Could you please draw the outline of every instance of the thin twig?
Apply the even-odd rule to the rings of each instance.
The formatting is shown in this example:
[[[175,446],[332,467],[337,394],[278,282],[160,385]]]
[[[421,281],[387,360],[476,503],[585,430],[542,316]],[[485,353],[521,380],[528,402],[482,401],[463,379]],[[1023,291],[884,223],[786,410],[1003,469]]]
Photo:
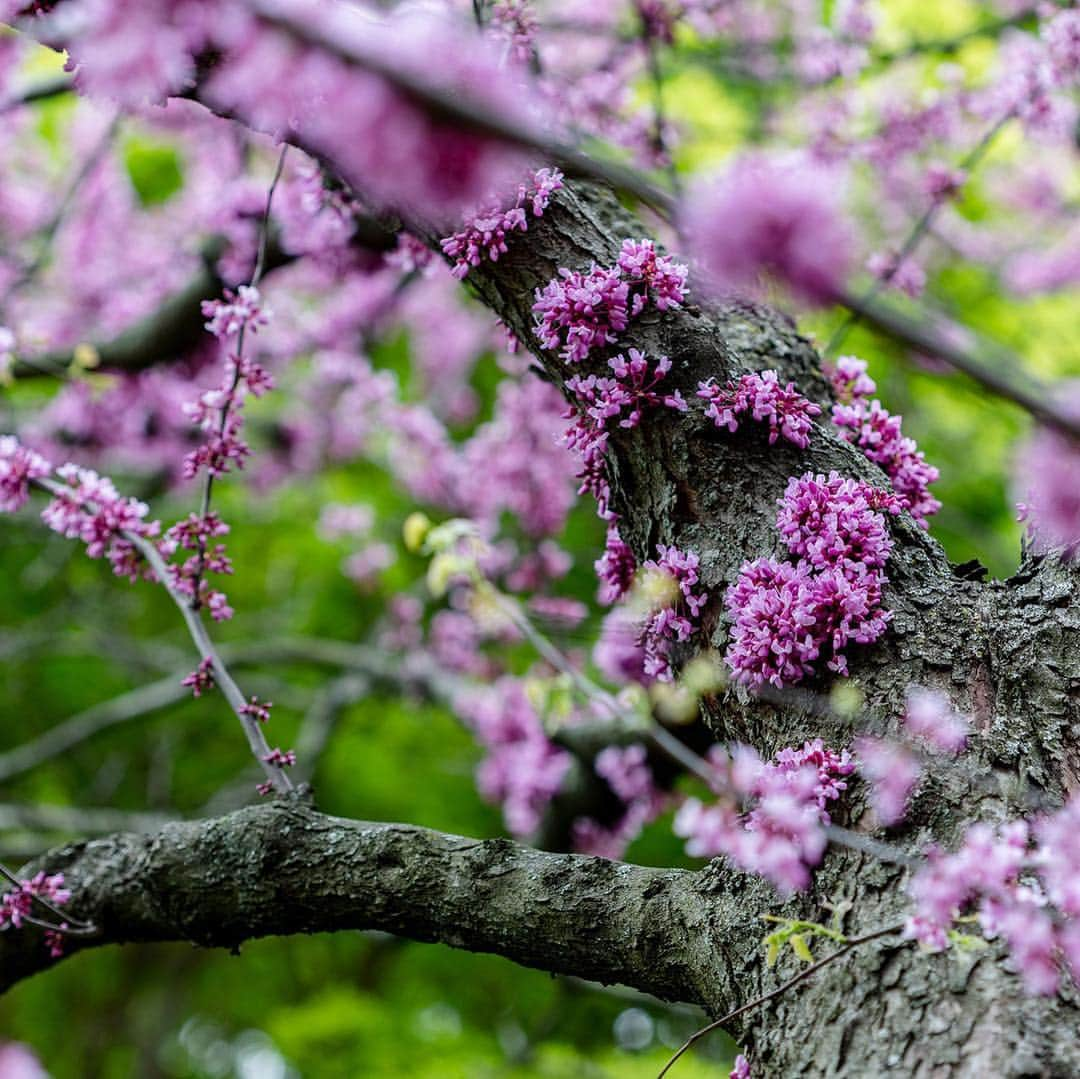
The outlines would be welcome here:
[[[843,322],[832,335],[823,350],[823,355],[829,356],[840,346],[850,331],[859,321],[862,316],[862,308],[873,302],[880,293],[892,280],[903,264],[912,254],[931,227],[939,212],[948,200],[943,197],[934,197],[924,212],[916,222],[886,272],[876,280],[854,306],[848,305],[848,314]],[[1016,107],[1010,109],[989,128],[960,163],[959,167],[966,179],[986,154],[997,136],[1016,114]]]
[[[712,1022],[691,1035],[667,1062],[656,1079],[662,1079],[679,1059],[698,1041],[715,1030],[724,1026],[739,1016],[768,1002],[809,978],[818,971],[846,954],[857,946],[900,931],[905,923],[900,922],[849,940],[835,952],[815,962],[775,989],[759,996]]]
[[[282,174],[289,144],[284,144],[279,154],[274,174],[268,189],[263,213],[260,221],[258,251],[255,265],[249,285],[253,288],[258,286],[265,271],[271,209],[274,195]],[[248,321],[245,317],[237,336],[232,383],[227,396],[222,405],[217,438],[222,439],[228,425],[231,410],[242,375],[241,361]],[[207,535],[200,534],[198,540],[197,560],[193,577],[191,606],[196,610],[200,605],[200,592],[203,574],[205,570],[207,549]],[[207,465],[201,499],[199,514],[204,523],[209,514],[214,483],[214,470]]]
[[[240,722],[250,749],[274,788],[280,793],[287,794],[294,790],[294,786],[283,768],[273,765],[265,759],[270,753],[270,749],[257,719],[248,712],[248,702],[232,677],[211,639],[197,611],[193,609],[187,597],[177,590],[171,579],[167,565],[155,546],[145,538],[122,529],[118,534],[143,556],[159,582],[179,609],[201,658],[210,662],[215,682]],[[48,478],[32,480],[33,485],[59,498],[70,497],[71,489]]]
[[[840,302],[858,313],[863,321],[916,351],[939,358],[995,394],[1023,407],[1038,419],[1075,438],[1080,438],[1080,418],[1061,409],[1054,403],[1051,389],[1024,371],[1022,364],[1004,349],[995,346],[992,350],[1000,356],[1002,362],[991,364],[953,344],[928,321],[907,316],[892,306],[879,301],[867,301],[845,294]]]
[[[75,918],[68,913],[61,910],[43,897],[35,894],[32,898],[42,907],[63,920],[68,921],[74,925],[86,929],[93,928],[92,923]],[[22,887],[22,881],[4,866],[0,863],[0,875],[18,888]]]
[[[99,164],[113,143],[120,124],[121,115],[115,114],[104,133],[81,164],[62,195],[52,216],[41,230],[37,239],[37,250],[33,258],[9,284],[0,298],[0,311],[6,312],[7,305],[14,295],[34,280],[46,264],[52,242],[70,210],[79,191],[90,175]]]

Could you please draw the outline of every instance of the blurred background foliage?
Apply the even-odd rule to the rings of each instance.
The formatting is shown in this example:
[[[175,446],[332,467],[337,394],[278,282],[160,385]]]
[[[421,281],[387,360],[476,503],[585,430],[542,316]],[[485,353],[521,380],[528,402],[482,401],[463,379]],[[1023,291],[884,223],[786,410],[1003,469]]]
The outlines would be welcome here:
[[[173,945],[88,952],[0,998],[0,1037],[27,1042],[56,1077],[393,1077],[642,1077],[655,1075],[668,1055],[701,1021],[701,1014],[524,970],[501,960],[366,934],[252,942],[237,957]],[[238,574],[228,585],[237,618],[217,632],[218,639],[256,652],[272,641],[300,637],[364,642],[393,592],[422,589],[424,565],[400,545],[401,522],[415,507],[374,465],[361,462],[261,494],[233,480],[217,492]],[[41,528],[29,510],[0,527],[0,673],[6,722],[0,730],[0,753],[32,739],[66,719],[147,683],[177,678],[193,665],[189,644],[166,596],[153,586],[124,586],[66,542]],[[19,827],[5,812],[18,805],[97,807],[195,817],[246,799],[253,781],[232,717],[211,697],[182,699],[105,731],[49,763],[3,784],[0,850],[8,865],[80,832],[77,816],[68,828]],[[868,330],[855,329],[844,348],[869,360],[883,400],[943,474],[935,492],[945,505],[931,528],[956,563],[977,557],[996,575],[1007,576],[1018,564],[1019,538],[1008,481],[1009,450],[1028,423],[1018,410],[912,359]],[[341,708],[313,779],[322,810],[356,818],[399,820],[482,837],[504,834],[498,810],[481,802],[471,777],[480,753],[462,727],[440,706],[380,691]],[[685,172],[754,142],[797,87],[748,85],[700,54],[690,35],[665,60],[665,102],[686,135],[676,163]],[[1075,292],[1022,301],[1003,293],[989,272],[958,263],[931,283],[941,305],[1025,357],[1035,373],[1056,378],[1080,375]],[[326,502],[367,503],[376,511],[375,536],[396,548],[397,559],[373,588],[358,588],[340,572],[349,544],[320,539],[315,524]],[[333,676],[312,663],[276,662],[241,667],[247,689],[275,702],[275,739],[289,746]],[[982,3],[890,0],[882,5],[890,48],[956,36],[988,19]],[[132,185],[144,205],[166,205],[185,182],[182,154],[132,125],[119,147]],[[603,541],[592,507],[581,507],[562,542],[576,559],[567,590],[593,604],[592,562]],[[627,853],[630,860],[661,865],[688,864],[666,818],[651,826]],[[677,1066],[682,1079],[725,1074],[734,1047],[718,1037]],[[63,160],[67,99],[38,104],[40,132]],[[408,378],[408,340],[399,337],[374,349],[376,362]],[[192,492],[156,495],[155,515],[173,520],[194,506]],[[981,39],[947,56],[976,78],[988,45]],[[499,374],[492,361],[477,367],[476,387],[489,406]],[[821,343],[841,314],[827,311],[801,323]],[[986,211],[975,180],[962,204],[973,220]],[[945,54],[929,51],[924,59],[927,85]],[[13,391],[24,405],[49,389],[36,385]],[[1006,158],[1019,150],[1004,138],[991,151]],[[569,647],[586,642],[588,627],[562,642]]]

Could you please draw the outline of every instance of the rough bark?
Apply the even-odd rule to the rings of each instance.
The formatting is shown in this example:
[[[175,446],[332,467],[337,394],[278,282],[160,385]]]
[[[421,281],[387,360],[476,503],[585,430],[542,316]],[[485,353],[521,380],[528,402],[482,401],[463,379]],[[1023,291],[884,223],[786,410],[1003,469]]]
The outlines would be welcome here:
[[[152,840],[118,836],[48,860],[69,867],[84,915],[101,919],[109,939],[160,939],[163,933],[209,943],[234,943],[249,934],[367,926],[494,951],[532,965],[634,984],[664,997],[698,1001],[714,1012],[743,1003],[775,982],[760,962],[758,914],[777,907],[764,885],[715,866],[698,875],[668,873],[444,837],[402,826],[350,825],[286,806],[167,831]],[[868,700],[860,727],[886,733],[895,723],[905,689],[912,682],[943,688],[975,718],[974,746],[958,763],[925,779],[906,827],[891,838],[914,848],[931,837],[949,843],[969,820],[998,818],[1061,801],[1080,776],[1080,666],[1078,572],[1054,559],[1029,559],[1013,579],[983,583],[950,565],[939,546],[906,517],[894,521],[887,601],[895,616],[885,640],[852,652],[852,675]],[[733,1032],[753,1047],[758,1075],[1072,1076],[1080,1073],[1077,997],[1029,998],[993,948],[974,957],[925,957],[916,950],[874,945],[740,1023]],[[752,423],[734,435],[717,432],[697,405],[684,415],[658,409],[637,429],[614,436],[609,469],[624,536],[642,559],[661,541],[698,552],[711,600],[702,636],[721,649],[728,635],[720,598],[744,559],[776,551],[775,501],[793,473],[836,470],[885,486],[885,476],[822,424],[806,452],[767,443]],[[621,342],[674,360],[667,384],[692,400],[698,380],[771,367],[825,405],[828,391],[814,350],[783,316],[753,305],[732,302],[634,319]],[[535,353],[545,375],[560,384],[569,372],[557,357],[536,348],[530,311],[534,291],[563,267],[613,262],[621,240],[645,231],[608,191],[585,184],[570,186],[496,264],[487,263],[468,274],[478,295]],[[817,917],[825,901],[850,900],[855,932],[889,923],[902,907],[903,871],[844,850],[829,853],[810,894],[788,908]],[[838,744],[852,732],[818,713],[761,704],[734,690],[708,703],[707,719],[717,739],[740,738],[765,751],[818,735]],[[3,975],[9,982],[39,962],[11,935],[3,944]],[[848,801],[848,825],[871,828],[857,788]]]
[[[754,956],[743,951],[757,909],[743,901],[747,892],[765,902],[765,886],[740,874],[642,868],[582,855],[547,853],[503,839],[479,841],[402,824],[358,822],[324,815],[300,802],[278,800],[211,820],[169,824],[150,835],[125,833],[52,851],[30,868],[64,873],[73,893],[69,908],[101,929],[94,939],[70,938],[69,951],[106,944],[155,941],[189,941],[203,946],[236,948],[246,940],[267,935],[373,929],[476,951],[494,952],[538,969],[635,987],[667,1000],[690,1000],[721,1010],[739,999],[738,980]],[[37,930],[0,933],[0,989],[52,964]]]

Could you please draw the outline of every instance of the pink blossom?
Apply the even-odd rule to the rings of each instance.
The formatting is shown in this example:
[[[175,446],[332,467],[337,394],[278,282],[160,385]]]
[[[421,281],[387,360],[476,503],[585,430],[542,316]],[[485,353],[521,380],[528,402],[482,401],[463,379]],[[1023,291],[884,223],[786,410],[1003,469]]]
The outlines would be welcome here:
[[[653,240],[636,240],[628,239],[623,242],[617,265],[633,286],[644,286],[648,294],[652,294],[657,309],[663,311],[671,307],[679,307],[685,300],[688,268],[671,257],[658,255]],[[642,293],[635,298],[640,300]]]
[[[1027,518],[1036,540],[1042,547],[1063,546],[1073,555],[1080,545],[1080,447],[1075,440],[1049,425],[1039,425],[1016,453],[1014,489],[1023,499]],[[1061,394],[1059,404],[1067,414],[1080,418],[1080,384],[1068,383]]]
[[[638,642],[644,653],[643,668],[646,676],[662,681],[672,681],[671,650],[673,643],[687,641],[695,631],[697,620],[709,594],[694,590],[699,580],[698,570],[699,560],[695,553],[681,551],[674,546],[657,545],[659,559],[644,562],[644,569],[670,578],[676,589],[676,599],[673,605],[663,605],[649,613],[643,622],[638,635]]]
[[[43,478],[51,473],[51,465],[45,458],[21,445],[17,439],[11,436],[0,436],[0,513],[12,513],[22,508],[29,496],[29,484],[31,480]]]
[[[763,762],[750,747],[737,747],[729,761],[716,749],[709,756],[718,773],[717,788],[729,793],[708,808],[695,798],[685,800],[673,824],[675,834],[688,839],[687,852],[696,856],[728,855],[741,868],[767,876],[783,893],[803,889],[809,882],[809,868],[819,862],[826,845],[824,826],[830,820],[824,805],[846,787],[841,778],[852,771],[852,763],[846,753],[839,756],[818,743],[807,743],[802,751],[787,750],[774,762]],[[731,804],[731,794],[751,804],[750,812],[743,817]]]
[[[855,750],[858,759],[860,772],[871,785],[873,807],[880,822],[886,826],[897,823],[905,816],[910,795],[920,776],[920,769],[917,759],[904,747],[883,739],[868,737],[856,739]]]
[[[842,288],[850,263],[850,234],[841,210],[837,177],[808,159],[785,158],[756,153],[744,155],[719,176],[702,183],[691,194],[683,222],[684,233],[715,288],[722,290],[756,289],[763,272],[782,280],[799,299],[815,304],[830,302]]]
[[[559,274],[542,290],[537,290],[533,311],[537,319],[536,333],[542,347],[549,349],[561,349],[561,354],[567,362],[577,362],[586,358],[592,349],[614,343],[628,324],[629,287],[617,268],[605,269],[594,264],[587,273],[559,269]]]
[[[969,721],[953,708],[947,696],[940,692],[917,686],[909,686],[907,694],[904,722],[907,729],[940,751],[955,754],[964,749],[969,731]]]
[[[792,478],[778,507],[777,526],[791,553],[802,557],[794,564],[765,557],[743,564],[736,582],[726,590],[726,604],[734,625],[725,659],[737,680],[755,686],[768,682],[780,688],[800,681],[815,670],[815,663],[826,654],[829,669],[847,673],[846,647],[850,642],[870,644],[883,634],[891,614],[882,607],[882,588],[887,582],[882,570],[892,546],[880,509],[896,512],[896,498],[858,481],[843,479],[835,471],[827,477],[810,474]]]
[[[192,688],[192,694],[196,699],[215,686],[213,663],[209,657],[202,659],[196,670],[183,678],[181,685]]]
[[[553,194],[563,187],[563,175],[559,170],[543,168],[535,172],[528,182],[519,185],[516,200],[509,209],[489,208],[472,215],[466,222],[463,229],[440,241],[444,254],[454,261],[452,274],[462,280],[471,268],[480,265],[485,257],[494,262],[508,251],[507,240],[508,234],[514,231],[526,232],[528,227],[528,211],[535,217],[542,216]]]
[[[856,446],[888,475],[893,487],[914,519],[923,529],[928,527],[927,518],[939,510],[942,504],[928,492],[929,485],[939,478],[939,470],[928,464],[913,440],[903,435],[900,416],[892,416],[876,399],[870,402],[857,396],[850,404],[839,403],[833,406],[832,417],[842,437]]]
[[[809,434],[812,429],[812,418],[820,414],[821,409],[798,392],[790,381],[785,388],[780,386],[777,371],[767,370],[762,372],[745,374],[722,389],[711,380],[700,382],[697,396],[710,401],[705,415],[712,419],[717,427],[734,433],[739,427],[739,416],[747,412],[757,422],[767,421],[770,427],[769,443],[773,444],[781,436],[804,450],[809,444]]]

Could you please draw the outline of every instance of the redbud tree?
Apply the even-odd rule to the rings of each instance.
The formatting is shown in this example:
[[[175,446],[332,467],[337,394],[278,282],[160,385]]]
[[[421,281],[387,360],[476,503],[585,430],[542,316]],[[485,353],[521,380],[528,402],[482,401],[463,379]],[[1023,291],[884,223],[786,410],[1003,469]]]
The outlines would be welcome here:
[[[995,0],[932,12],[895,0],[481,0],[369,6],[342,0],[1,0],[0,85],[0,510],[5,539],[7,710],[0,776],[10,787],[0,917],[0,985],[49,985],[102,945],[178,942],[237,951],[255,938],[367,930],[462,949],[700,1009],[708,1017],[640,1057],[641,1074],[1075,1076],[1080,968],[1080,577],[1080,429],[1076,337],[1080,11],[1064,0]],[[323,1053],[283,1023],[264,1074],[334,1074]],[[503,1065],[527,1074],[542,1030],[503,1042]],[[721,1070],[705,1036],[722,1027],[739,1049]],[[43,1075],[28,1047],[10,1044],[10,1068]],[[411,728],[423,751],[392,754],[388,742]]]

